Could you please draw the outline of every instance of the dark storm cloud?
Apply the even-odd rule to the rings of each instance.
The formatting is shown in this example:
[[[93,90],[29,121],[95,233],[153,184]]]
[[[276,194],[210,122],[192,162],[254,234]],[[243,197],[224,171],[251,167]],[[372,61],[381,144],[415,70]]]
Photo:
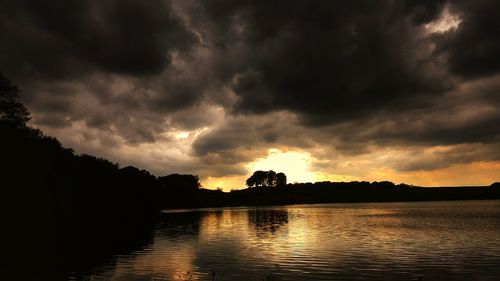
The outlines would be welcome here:
[[[262,115],[282,110],[295,113],[300,119],[303,128],[293,128],[295,133],[303,133],[302,137],[289,138],[290,131],[280,130],[271,140],[278,145],[288,142],[289,146],[302,147],[302,139],[310,139],[312,143],[335,146],[337,150],[349,154],[367,153],[369,145],[384,146],[421,146],[493,143],[498,142],[500,134],[498,107],[498,83],[479,81],[475,85],[490,84],[487,89],[480,87],[458,90],[467,80],[455,73],[476,78],[497,73],[497,45],[499,20],[495,18],[495,1],[350,1],[346,2],[318,1],[289,1],[284,5],[276,5],[267,1],[202,1],[209,28],[206,37],[216,42],[213,47],[228,51],[220,64],[232,70],[227,82],[238,98],[233,108],[233,114]],[[267,132],[256,130],[248,135],[253,127],[249,124],[245,127],[228,125],[205,136],[195,143],[195,152],[202,156],[209,151],[230,151],[253,145],[257,147],[265,145]],[[444,30],[442,34],[431,34],[426,25],[439,20],[445,9],[460,17],[461,22],[457,29]],[[449,94],[461,90],[462,97]],[[283,125],[276,124],[275,129]]]
[[[130,143],[152,142],[156,140],[156,136],[166,130],[199,127],[210,121],[210,117],[201,118],[195,113],[182,120],[175,113],[183,111],[180,115],[186,116],[185,109],[202,107],[203,97],[207,83],[204,79],[206,70],[196,58],[192,57],[193,49],[198,46],[198,39],[176,12],[170,0],[139,1],[133,0],[103,2],[91,0],[38,2],[1,0],[3,8],[0,12],[0,30],[2,37],[0,48],[0,70],[21,86],[23,99],[34,114],[34,123],[47,127],[68,127],[77,122],[83,121],[86,126],[104,131],[111,131],[125,138]]]
[[[380,110],[399,110],[419,104],[423,104],[449,88],[447,77],[433,71],[434,64],[419,58],[417,44],[424,44],[419,34],[424,33],[422,24],[434,19],[442,8],[443,2],[429,1],[413,1],[408,4],[391,1],[289,1],[283,5],[277,5],[268,1],[202,1],[204,7],[212,22],[216,24],[214,35],[226,50],[240,49],[241,53],[234,66],[231,87],[240,99],[233,109],[237,112],[262,114],[276,110],[288,110],[302,114],[307,125],[322,125],[366,116]]]
[[[478,145],[458,145],[441,151],[437,151],[433,153],[414,153],[407,156],[407,161],[402,161],[395,164],[396,169],[400,171],[429,171],[450,166],[450,163],[457,164],[464,164],[480,161],[500,161],[500,146],[497,142],[496,144]]]
[[[194,153],[199,156],[206,156],[211,153],[222,154],[226,156],[217,161],[227,162],[232,164],[242,162],[238,157],[231,157],[227,155],[238,149],[243,150],[245,149],[250,150],[255,149],[255,147],[262,146],[263,143],[272,144],[276,142],[279,135],[284,135],[284,131],[285,127],[280,128],[276,125],[276,121],[282,119],[278,116],[275,118],[258,117],[251,119],[238,117],[229,119],[217,129],[201,135],[193,145]],[[206,158],[211,160],[214,156]]]
[[[169,2],[164,0],[141,1],[137,0],[101,1],[88,0],[70,1],[1,0],[2,8],[0,12],[0,28],[2,36],[1,55],[1,66],[4,71],[19,75],[31,75],[54,78],[77,77],[97,69],[118,73],[141,75],[157,73],[163,70],[169,62],[169,51],[176,50],[183,52],[195,41],[193,36],[174,13]]]
[[[424,24],[429,22],[435,19],[440,13],[443,7],[443,5],[450,1],[447,0],[412,0],[408,1],[404,1],[403,5],[405,5],[405,11],[411,15],[412,22],[415,24]]]
[[[101,1],[93,0],[59,1],[0,0],[2,8],[0,12],[0,69],[23,88],[23,97],[33,114],[35,123],[52,129],[75,146],[85,147],[85,151],[121,159],[126,155],[139,156],[119,149],[160,143],[175,147],[172,158],[147,156],[137,161],[156,171],[162,164],[172,169],[177,158],[184,172],[195,168],[205,175],[245,174],[245,164],[265,155],[270,147],[312,150],[323,147],[322,153],[313,154],[319,162],[340,154],[346,157],[366,155],[381,148],[410,149],[417,151],[430,147],[444,145],[454,146],[467,145],[467,157],[459,158],[459,149],[438,154],[427,164],[417,158],[395,167],[400,170],[422,170],[444,167],[449,164],[498,159],[487,156],[486,149],[478,150],[472,146],[487,146],[490,152],[500,140],[500,94],[500,22],[497,18],[498,1],[364,0],[347,1],[181,0],[121,0]],[[443,17],[445,10],[461,19],[458,27],[434,32],[429,28]],[[195,134],[187,149],[176,147],[176,133]],[[86,146],[71,136],[75,132],[90,144]],[[183,162],[178,154],[194,158]]]
[[[493,0],[478,0],[476,1],[457,1],[453,7],[460,16],[462,21],[457,31],[444,34],[439,42],[439,50],[449,56],[449,64],[451,71],[466,77],[476,77],[498,73],[500,70],[500,21],[498,15],[500,8],[500,2]]]
[[[500,141],[500,111],[498,111],[500,100],[498,93],[500,89],[500,75],[470,82],[463,82],[457,89],[442,96],[430,107],[416,109],[396,116],[392,120],[386,116],[383,120],[372,120],[368,127],[372,128],[370,133],[364,137],[376,139],[380,144],[400,141],[424,145],[453,145],[465,143],[496,143]]]
[[[463,84],[457,91],[449,92],[438,98],[432,106],[417,108],[404,112],[385,112],[363,119],[324,126],[319,130],[315,127],[304,127],[292,114],[276,114],[248,117],[239,116],[238,118],[230,120],[219,128],[201,136],[193,145],[198,157],[210,154],[223,155],[220,160],[232,159],[234,164],[244,160],[229,156],[238,151],[256,149],[254,158],[267,154],[257,150],[262,147],[291,147],[308,151],[321,147],[319,152],[312,155],[317,159],[334,159],[340,157],[358,157],[365,154],[376,153],[379,148],[392,148],[398,151],[405,150],[414,152],[406,153],[400,158],[391,158],[390,165],[399,171],[428,170],[446,167],[453,164],[480,161],[499,161],[498,154],[493,153],[500,143],[500,114],[497,109],[500,103],[496,94],[500,86],[499,76]],[[427,155],[421,153],[427,149],[435,146],[450,146],[455,148]],[[267,138],[268,134],[276,137]]]

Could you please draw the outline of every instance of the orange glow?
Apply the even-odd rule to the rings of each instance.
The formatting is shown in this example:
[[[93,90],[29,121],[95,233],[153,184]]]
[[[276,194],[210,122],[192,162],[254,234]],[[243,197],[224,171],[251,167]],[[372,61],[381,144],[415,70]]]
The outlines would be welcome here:
[[[310,171],[310,166],[313,159],[312,158],[309,153],[298,151],[283,151],[272,148],[274,149],[269,149],[267,157],[260,158],[248,164],[247,165],[248,174],[243,176],[210,177],[202,181],[202,186],[213,189],[220,187],[225,191],[229,191],[232,189],[240,189],[245,187],[245,181],[254,171],[261,170],[273,170],[277,172],[282,172],[286,174],[289,183],[298,182],[313,182],[317,180],[316,174]]]
[[[292,183],[295,182],[307,182],[316,180],[314,173],[310,171],[310,166],[312,159],[309,153],[297,151],[288,151],[284,152],[278,149],[269,149],[267,157],[257,159],[256,161],[247,165],[248,169],[252,172],[258,170],[273,170],[276,172],[282,172],[286,174],[288,182]]]
[[[320,173],[316,173],[315,176],[316,181],[322,181],[341,182],[346,182],[359,180],[361,180],[357,177],[346,175],[340,175],[332,174]]]
[[[500,181],[500,162],[474,162],[476,163],[454,165],[446,168],[432,171],[423,171],[395,174],[391,177],[399,180],[397,181],[411,183],[416,185],[429,186],[456,186],[479,185],[489,185],[496,181]]]
[[[284,171],[288,178],[290,183],[297,182],[306,182],[327,181],[338,182],[343,181],[347,182],[352,181],[381,181],[388,180],[397,183],[404,183],[421,186],[448,186],[489,185],[494,182],[500,181],[500,162],[477,162],[469,164],[464,164],[454,165],[446,168],[430,171],[418,171],[402,172],[387,168],[376,168],[368,169],[366,174],[359,176],[344,175],[332,173],[321,172],[313,173],[308,170],[309,166],[308,157],[302,158],[305,154],[290,152],[281,153],[275,152],[266,158],[260,159],[248,166],[263,170],[272,169],[276,171]],[[245,187],[245,181],[250,174],[246,176],[216,177],[210,177],[203,181],[203,186],[214,189],[219,186],[228,192],[231,188],[240,189]],[[290,160],[294,160],[302,159],[302,161],[296,162]]]
[[[231,190],[232,189],[241,189],[245,187],[245,180],[249,177],[247,176],[226,176],[222,177],[209,177],[204,180],[201,181],[201,185],[205,188],[213,189],[220,188],[227,192]]]
[[[387,168],[379,168],[370,170],[367,174],[361,177],[352,177],[346,176],[346,181],[356,180],[373,181],[381,181],[388,180],[397,183],[405,183],[420,186],[436,187],[439,186],[466,186],[489,185],[494,182],[500,181],[500,162],[473,162],[475,163],[453,165],[446,168],[429,171],[415,171],[403,172],[397,171]],[[334,176],[329,178],[323,174],[323,180],[329,180],[336,181]]]

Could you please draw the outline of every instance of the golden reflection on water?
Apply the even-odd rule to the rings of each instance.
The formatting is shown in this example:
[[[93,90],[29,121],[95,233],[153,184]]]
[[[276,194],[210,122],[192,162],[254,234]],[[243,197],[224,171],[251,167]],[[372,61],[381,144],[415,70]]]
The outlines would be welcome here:
[[[130,280],[142,277],[146,280],[182,280],[181,276],[188,271],[193,271],[194,267],[193,262],[196,256],[196,250],[195,246],[188,243],[179,243],[176,245],[167,242],[161,241],[155,241],[155,247],[144,253],[139,254],[132,260],[127,259],[123,260],[117,264],[112,276],[109,276],[109,280]],[[198,280],[198,276],[194,276],[194,280]],[[173,259],[171,253],[176,253]]]
[[[261,280],[269,272],[275,272],[279,280],[301,280],[307,276],[312,280],[331,280],[332,276],[375,280],[383,276],[390,280],[397,280],[401,277],[427,275],[437,277],[453,276],[457,280],[475,270],[482,271],[486,265],[500,263],[500,223],[497,216],[500,212],[500,201],[493,201],[488,204],[476,203],[412,203],[347,204],[210,210],[165,215],[165,224],[158,226],[153,243],[149,247],[131,255],[118,258],[117,264],[105,274],[97,274],[90,280],[184,280],[179,276],[188,271],[193,272],[193,280],[208,280],[208,274],[212,269],[219,274],[217,280]],[[384,271],[390,271],[389,275],[385,275]]]

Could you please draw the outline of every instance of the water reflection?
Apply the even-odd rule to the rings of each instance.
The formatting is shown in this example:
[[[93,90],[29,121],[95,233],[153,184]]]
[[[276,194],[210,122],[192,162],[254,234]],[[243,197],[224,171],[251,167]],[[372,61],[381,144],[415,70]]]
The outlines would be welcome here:
[[[215,272],[218,280],[264,280],[269,273],[277,280],[417,280],[420,276],[424,280],[500,280],[500,244],[500,200],[477,202],[348,204],[262,208],[208,210],[165,214],[156,229],[153,243],[141,251],[118,257],[116,264],[90,276],[90,280],[182,280],[188,270],[194,280],[210,280],[210,273]]]
[[[45,280],[49,281],[68,280],[88,280],[95,276],[108,276],[110,268],[117,268],[122,261],[122,257],[136,257],[146,248],[153,246],[154,240],[155,224],[149,220],[140,224],[135,223],[136,228],[123,228],[119,235],[104,231],[100,227],[98,232],[93,228],[89,228],[79,233],[75,233],[68,230],[62,233],[52,232],[49,240],[46,236],[47,228],[34,228],[28,233],[33,239],[26,244],[33,247],[30,251],[36,253],[37,260],[27,258],[21,263],[9,264],[9,256],[5,255],[7,262],[2,264],[2,270],[0,274],[0,280]],[[4,240],[3,243],[18,243],[18,240]],[[18,253],[21,257],[25,252],[19,251]]]
[[[288,210],[261,209],[257,209],[255,210],[247,210],[248,218],[248,223],[256,228],[256,232],[260,233],[261,231],[274,233],[282,226],[288,223]]]
[[[208,216],[217,215],[214,213],[197,211],[189,212],[176,212],[168,213],[168,215],[162,217],[158,223],[157,227],[156,236],[161,236],[168,237],[173,240],[184,239],[190,236],[198,236],[200,232],[200,227],[204,217]]]

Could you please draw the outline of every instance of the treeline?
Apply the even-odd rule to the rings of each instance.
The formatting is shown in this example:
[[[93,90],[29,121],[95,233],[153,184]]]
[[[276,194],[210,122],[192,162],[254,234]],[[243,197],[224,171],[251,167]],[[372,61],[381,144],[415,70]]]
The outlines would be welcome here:
[[[57,139],[45,135],[39,130],[26,125],[31,115],[18,98],[19,89],[0,73],[0,199],[2,226],[0,233],[0,244],[8,261],[0,266],[3,277],[7,277],[9,272],[13,273],[14,280],[30,280],[30,273],[39,276],[41,272],[47,274],[45,280],[65,280],[64,272],[76,271],[81,272],[107,262],[116,254],[140,248],[150,241],[159,209],[168,208],[168,201],[175,202],[169,198],[181,197],[199,188],[198,177],[191,175],[173,175],[158,178],[147,171],[130,166],[122,168],[108,160],[89,155],[78,155],[72,149],[64,148]],[[15,265],[21,265],[21,270]]]
[[[405,184],[396,184],[387,181],[377,182],[332,182],[324,181],[326,182],[288,184],[282,187],[264,187],[233,191],[227,195],[227,205],[237,206],[238,205],[272,205],[295,204],[340,203],[373,202],[421,201],[466,200],[495,199],[500,199],[500,183],[495,183],[490,186],[458,187],[439,187],[429,188],[412,186]]]
[[[33,266],[41,270],[53,268],[52,273],[57,273],[86,270],[82,265],[88,269],[106,263],[108,259],[120,252],[145,246],[144,241],[150,241],[160,209],[200,206],[204,192],[200,190],[198,177],[191,175],[183,175],[175,174],[162,177],[157,177],[144,170],[129,166],[123,168],[105,159],[89,155],[78,155],[73,150],[65,148],[54,138],[45,135],[39,130],[0,119],[0,180],[1,192],[0,201],[3,223],[0,238],[2,248],[7,250],[9,261],[16,264]],[[7,263],[0,267],[6,270],[12,267]],[[50,276],[46,280],[57,280],[58,276]],[[20,271],[15,274],[33,272]],[[216,191],[205,191],[210,194]]]

